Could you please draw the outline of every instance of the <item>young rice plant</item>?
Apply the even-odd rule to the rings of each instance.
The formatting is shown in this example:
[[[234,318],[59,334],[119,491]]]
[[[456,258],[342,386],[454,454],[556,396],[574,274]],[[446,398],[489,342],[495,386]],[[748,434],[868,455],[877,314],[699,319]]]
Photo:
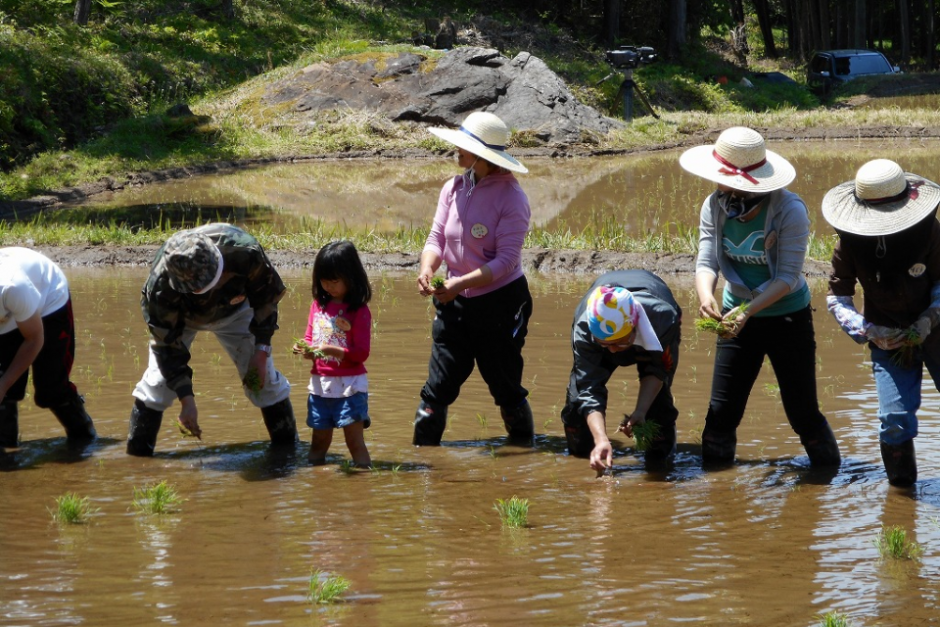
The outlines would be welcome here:
[[[528,499],[521,499],[514,495],[509,500],[497,499],[494,508],[498,513],[500,517],[502,525],[511,529],[524,528],[528,526],[528,511],[529,503]]]
[[[91,515],[99,510],[90,506],[88,497],[79,497],[72,493],[69,493],[55,498],[56,507],[54,510],[50,509],[54,521],[58,523],[75,524],[82,524],[86,523]]]
[[[334,603],[341,600],[340,598],[343,593],[350,588],[351,582],[345,578],[339,575],[329,575],[318,569],[311,572],[309,583],[308,599],[313,603],[320,604],[327,604]]]
[[[914,540],[908,540],[906,530],[897,525],[887,527],[883,527],[879,535],[874,541],[874,543],[882,557],[896,559],[917,560],[922,552],[922,548]]]
[[[164,514],[176,511],[182,500],[175,489],[164,480],[159,483],[140,488],[134,487],[133,492],[134,497],[133,505],[139,512],[147,514]]]

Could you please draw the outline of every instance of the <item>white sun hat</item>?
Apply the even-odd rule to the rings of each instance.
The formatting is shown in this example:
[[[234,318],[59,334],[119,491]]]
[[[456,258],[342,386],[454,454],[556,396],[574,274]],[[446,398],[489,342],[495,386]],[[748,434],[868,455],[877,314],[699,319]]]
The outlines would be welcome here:
[[[727,129],[720,134],[714,145],[697,146],[686,151],[680,157],[680,166],[692,174],[734,189],[749,192],[766,193],[786,187],[796,178],[795,170],[789,162],[778,154],[766,149],[764,139],[757,131],[744,127],[733,127]]]
[[[527,168],[506,152],[506,147],[510,138],[510,131],[504,122],[494,114],[486,112],[474,112],[467,116],[458,130],[435,127],[428,128],[430,132],[440,138],[463,149],[468,151],[493,164],[514,172],[527,173]]]
[[[827,222],[838,230],[853,234],[871,236],[888,235],[899,232],[916,224],[935,211],[940,200],[940,187],[935,183],[915,174],[907,173],[895,162],[887,159],[878,159],[867,162],[859,169],[855,179],[841,184],[829,190],[822,202],[822,213]]]

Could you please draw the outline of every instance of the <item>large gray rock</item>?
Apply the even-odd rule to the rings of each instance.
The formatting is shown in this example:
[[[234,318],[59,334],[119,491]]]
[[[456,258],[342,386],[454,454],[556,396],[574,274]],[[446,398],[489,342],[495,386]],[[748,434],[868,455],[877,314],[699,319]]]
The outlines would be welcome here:
[[[291,104],[296,113],[348,108],[380,112],[393,120],[456,126],[471,112],[479,110],[491,111],[503,119],[513,130],[526,131],[546,144],[561,145],[576,143],[582,140],[584,132],[603,133],[622,126],[622,122],[602,115],[594,109],[578,102],[560,78],[539,59],[524,51],[511,60],[492,49],[467,47],[453,50],[438,60],[431,71],[422,73],[422,65],[428,58],[417,53],[402,53],[383,62],[348,60],[333,64],[321,63],[304,68],[301,72],[271,85],[262,99],[267,104]]]

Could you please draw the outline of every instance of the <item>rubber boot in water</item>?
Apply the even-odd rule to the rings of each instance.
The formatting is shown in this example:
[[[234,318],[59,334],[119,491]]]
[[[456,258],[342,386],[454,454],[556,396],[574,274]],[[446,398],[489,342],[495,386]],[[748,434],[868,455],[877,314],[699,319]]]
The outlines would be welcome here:
[[[446,427],[446,421],[448,410],[447,406],[429,403],[422,399],[419,403],[415,416],[414,425],[413,446],[439,446]]]
[[[0,404],[0,448],[14,448],[19,446],[18,433],[18,406],[16,402],[6,401]]]
[[[649,447],[645,453],[645,463],[648,469],[660,469],[665,467],[672,463],[675,457],[676,452],[677,432],[675,422],[672,425],[661,429],[659,434],[653,439]]]
[[[703,432],[702,439],[702,455],[703,465],[717,467],[733,465],[736,451],[736,432],[725,434],[719,433],[711,430],[706,426]]]
[[[263,419],[270,436],[271,444],[277,446],[294,446],[298,440],[298,436],[295,417],[290,399],[288,398],[277,403],[261,409]]]
[[[838,444],[829,424],[827,422],[824,427],[811,438],[801,437],[801,441],[813,467],[838,467],[841,463],[841,457]]]
[[[500,413],[504,423],[508,436],[509,442],[514,445],[521,446],[532,446],[534,437],[534,419],[531,407],[527,400],[523,400],[521,404],[513,408],[500,407]]]
[[[76,392],[72,392],[64,403],[50,409],[60,423],[65,429],[67,438],[70,442],[79,443],[91,442],[98,437],[92,420],[85,409],[83,398]]]
[[[129,431],[126,451],[129,455],[145,457],[153,456],[157,437],[159,432],[164,412],[148,408],[141,400],[135,399],[129,422]]]
[[[881,441],[880,445],[882,457],[889,483],[894,486],[901,487],[910,487],[917,481],[917,471],[914,441],[911,439],[899,445],[889,445]]]

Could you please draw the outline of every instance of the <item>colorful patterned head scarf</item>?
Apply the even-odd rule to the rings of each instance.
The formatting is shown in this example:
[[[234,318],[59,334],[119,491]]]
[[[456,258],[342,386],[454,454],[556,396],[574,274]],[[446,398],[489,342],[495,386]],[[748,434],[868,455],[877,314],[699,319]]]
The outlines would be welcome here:
[[[639,316],[639,307],[630,291],[625,288],[617,286],[600,286],[594,290],[588,298],[587,307],[589,329],[596,338],[602,341],[613,341],[627,337],[636,327]]]

